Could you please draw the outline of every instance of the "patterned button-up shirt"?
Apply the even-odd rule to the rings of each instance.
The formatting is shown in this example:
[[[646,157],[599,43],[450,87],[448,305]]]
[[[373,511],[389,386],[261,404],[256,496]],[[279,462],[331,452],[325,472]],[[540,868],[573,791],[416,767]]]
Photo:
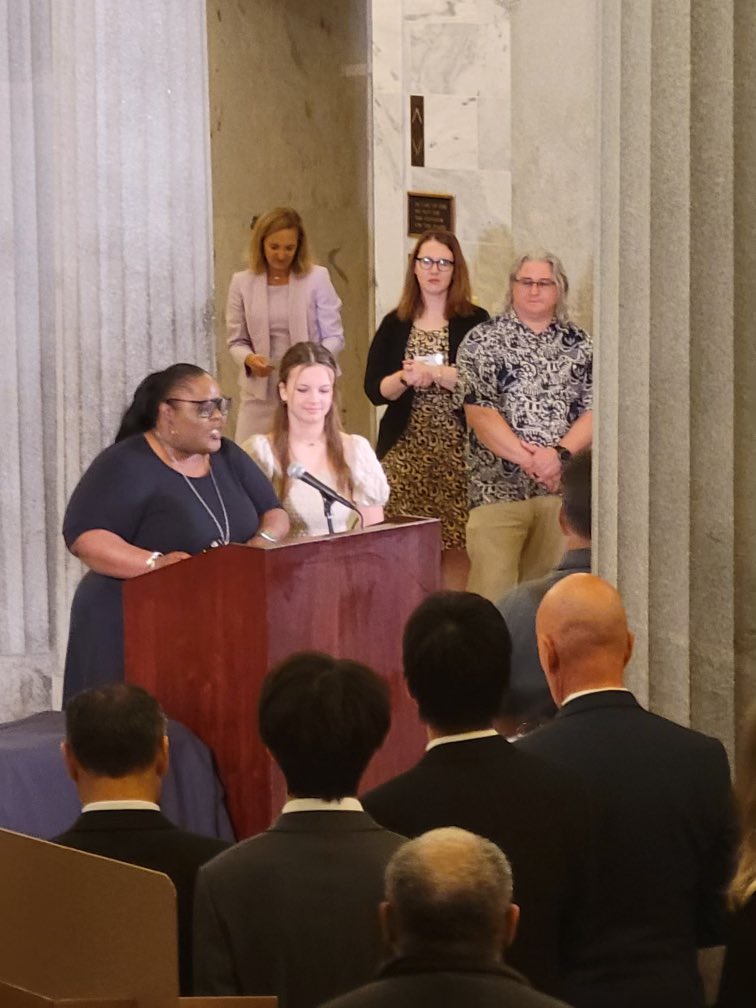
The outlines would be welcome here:
[[[587,333],[568,322],[553,321],[542,333],[535,334],[512,311],[480,324],[469,332],[460,346],[457,357],[458,380],[454,404],[461,408],[466,404],[494,408],[501,414],[517,437],[532,444],[555,445],[581,415],[592,408],[592,343]],[[517,465],[497,456],[483,445],[471,429],[468,433],[467,453],[470,475],[469,499],[471,508],[498,501],[522,500],[548,493],[544,486],[534,483]]]

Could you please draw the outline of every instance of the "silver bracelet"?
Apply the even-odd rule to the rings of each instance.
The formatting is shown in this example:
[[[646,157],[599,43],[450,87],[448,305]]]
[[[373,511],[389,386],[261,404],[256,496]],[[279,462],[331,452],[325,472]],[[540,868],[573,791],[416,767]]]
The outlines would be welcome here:
[[[273,544],[278,544],[278,539],[270,534],[264,531],[259,531],[258,533],[259,537]]]
[[[155,551],[150,555],[145,562],[145,565],[149,571],[154,571],[157,559],[163,556],[163,552]]]

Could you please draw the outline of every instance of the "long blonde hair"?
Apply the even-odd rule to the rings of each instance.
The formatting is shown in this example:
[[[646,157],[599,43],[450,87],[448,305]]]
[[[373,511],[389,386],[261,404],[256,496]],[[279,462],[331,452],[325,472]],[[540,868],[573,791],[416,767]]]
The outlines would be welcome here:
[[[728,890],[728,901],[732,909],[737,909],[747,902],[756,890],[756,703],[747,712],[745,719],[740,762],[737,777],[736,790],[740,814],[741,834],[738,860],[735,874]]]
[[[331,407],[323,422],[328,462],[337,480],[336,490],[351,500],[353,489],[351,474],[346,462],[342,439],[342,428],[340,420],[338,396],[335,382],[338,371],[334,356],[322,345],[304,341],[292,345],[282,358],[279,370],[279,382],[285,385],[291,372],[297,367],[319,365],[325,366],[332,372],[334,379],[334,389]],[[279,497],[282,501],[288,492],[290,481],[287,470],[291,460],[289,450],[289,420],[287,404],[281,399],[280,392],[274,417],[271,438],[273,453],[280,467],[280,475],[274,475],[272,482]]]

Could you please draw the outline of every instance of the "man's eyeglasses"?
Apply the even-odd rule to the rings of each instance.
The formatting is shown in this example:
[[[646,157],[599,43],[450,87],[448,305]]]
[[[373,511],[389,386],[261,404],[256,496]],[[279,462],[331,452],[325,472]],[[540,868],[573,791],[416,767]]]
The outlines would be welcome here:
[[[529,278],[516,278],[515,282],[519,284],[527,290],[535,289],[540,290],[544,290],[557,285],[554,280],[546,279],[537,280]]]
[[[169,403],[178,402],[194,404],[197,408],[196,412],[200,418],[207,419],[213,416],[216,411],[219,411],[224,418],[228,415],[232,401],[231,397],[220,397],[202,400],[191,400],[172,397],[164,400]]]
[[[421,268],[426,271],[430,271],[435,264],[440,272],[446,272],[452,269],[454,264],[453,260],[442,258],[436,259],[426,256],[422,257],[415,257],[415,261],[418,262]]]

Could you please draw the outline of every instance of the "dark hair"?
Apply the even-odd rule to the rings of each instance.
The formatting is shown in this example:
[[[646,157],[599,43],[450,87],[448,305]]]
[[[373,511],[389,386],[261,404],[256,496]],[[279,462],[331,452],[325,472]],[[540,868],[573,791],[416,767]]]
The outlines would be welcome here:
[[[451,733],[489,727],[499,708],[509,681],[511,641],[505,621],[493,603],[477,594],[447,591],[433,594],[424,600],[412,614],[405,628],[403,642],[404,675],[410,692],[418,705],[421,718],[427,723]]]
[[[149,374],[137,387],[130,405],[124,413],[115,439],[116,443],[127,437],[153,429],[156,423],[160,404],[170,397],[171,393],[196,378],[205,376],[207,372],[196,365],[185,363],[177,363],[161,371]]]
[[[166,727],[165,717],[157,701],[145,690],[135,685],[116,683],[82,691],[73,697],[65,707],[66,737],[73,755],[85,770],[104,777],[117,778],[148,768],[156,758]]]
[[[471,299],[471,287],[467,265],[458,240],[452,232],[443,230],[426,232],[419,237],[410,255],[406,272],[402,294],[396,310],[398,318],[402,321],[411,321],[420,315],[424,305],[423,296],[418,283],[415,271],[415,260],[423,244],[428,241],[435,240],[449,248],[454,258],[454,265],[451,282],[446,293],[445,313],[447,320],[459,316],[470,316],[475,308]]]
[[[512,873],[508,860],[501,850],[491,841],[455,827],[446,827],[430,831],[406,843],[395,852],[386,868],[386,898],[394,911],[399,925],[396,941],[400,954],[418,956],[500,956],[502,928],[512,895]]]
[[[573,456],[565,466],[561,476],[562,508],[565,520],[569,527],[584,539],[590,540],[592,531],[592,514],[591,510],[592,496],[592,454],[590,449],[584,449]]]
[[[368,667],[349,660],[340,660],[319,652],[302,652],[292,656],[269,673],[263,683],[259,703],[259,728],[261,737],[283,771],[290,795],[331,800],[356,794],[360,779],[372,755],[383,742],[390,724],[390,704],[387,684]]]

